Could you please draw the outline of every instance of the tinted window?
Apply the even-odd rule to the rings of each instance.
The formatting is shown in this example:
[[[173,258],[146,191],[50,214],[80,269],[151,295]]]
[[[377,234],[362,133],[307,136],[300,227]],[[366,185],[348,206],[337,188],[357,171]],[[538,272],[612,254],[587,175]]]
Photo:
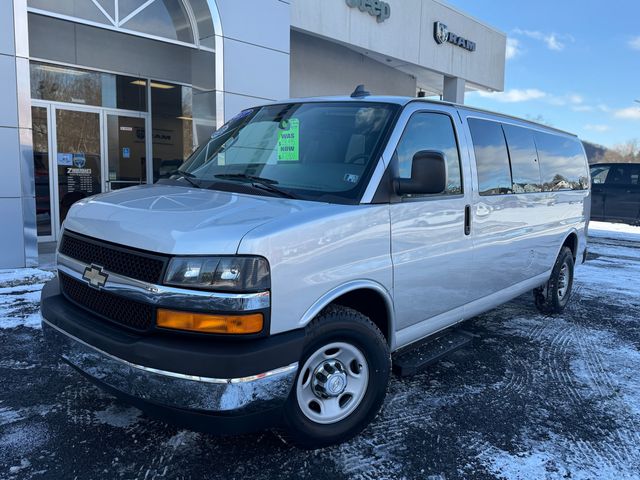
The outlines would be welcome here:
[[[444,114],[432,113],[419,113],[412,116],[406,127],[396,150],[400,178],[411,178],[412,157],[418,152],[424,150],[435,150],[443,153],[447,164],[447,187],[444,194],[462,194],[462,186],[459,154],[455,135],[450,117]]]
[[[473,141],[478,175],[479,191],[480,195],[490,195],[512,193],[512,181],[508,153],[504,135],[501,124],[496,122],[470,118],[468,121]]]
[[[610,166],[597,166],[595,165],[591,167],[591,179],[593,184],[604,184],[610,169]]]
[[[630,171],[630,181],[631,185],[640,185],[640,165],[638,164],[633,164],[628,166],[628,167]]]
[[[623,185],[627,186],[632,185],[636,186],[640,184],[640,164],[621,164],[607,167],[608,176],[607,174],[605,184],[619,185]],[[598,175],[598,179],[603,178],[602,174]],[[592,170],[592,178],[596,184],[594,176],[593,178],[593,168]]]
[[[631,185],[631,173],[627,165],[621,164],[619,165],[615,165],[610,167],[605,183],[608,185]]]
[[[582,146],[577,139],[544,133],[535,132],[535,140],[539,157],[541,173],[544,191],[575,190],[588,188],[588,180],[586,161]]]
[[[31,86],[31,95],[33,99],[38,99],[105,107],[141,111],[147,111],[147,80],[137,78],[53,65],[30,62]]]
[[[533,132],[525,128],[508,125],[503,125],[503,129],[506,137],[511,164],[511,168],[513,180],[513,193],[541,192],[541,182],[540,171],[535,143],[533,137]]]

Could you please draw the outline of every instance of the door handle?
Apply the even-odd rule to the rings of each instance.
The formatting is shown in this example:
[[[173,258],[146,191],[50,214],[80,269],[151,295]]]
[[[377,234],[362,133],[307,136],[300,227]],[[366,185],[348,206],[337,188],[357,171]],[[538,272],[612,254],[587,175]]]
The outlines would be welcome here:
[[[466,204],[465,209],[464,230],[465,235],[470,235],[471,231],[471,206]]]

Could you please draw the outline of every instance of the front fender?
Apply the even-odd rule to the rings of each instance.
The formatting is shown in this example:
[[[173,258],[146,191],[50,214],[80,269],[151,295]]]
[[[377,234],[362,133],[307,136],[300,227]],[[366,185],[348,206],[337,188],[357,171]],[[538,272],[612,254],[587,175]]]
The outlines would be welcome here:
[[[391,294],[384,286],[377,282],[370,280],[355,280],[343,284],[325,293],[310,307],[309,307],[300,320],[298,326],[302,329],[321,312],[324,308],[343,295],[350,292],[358,290],[372,290],[379,294],[384,300],[389,320],[389,337],[390,347],[393,349],[395,345],[395,313],[393,299]]]

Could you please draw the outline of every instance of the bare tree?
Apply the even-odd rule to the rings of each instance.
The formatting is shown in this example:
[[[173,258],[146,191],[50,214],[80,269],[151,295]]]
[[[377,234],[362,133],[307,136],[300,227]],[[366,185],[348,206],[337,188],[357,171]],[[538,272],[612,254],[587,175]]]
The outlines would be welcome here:
[[[640,162],[640,139],[633,139],[621,144],[615,146],[613,150],[620,155],[622,162],[627,163],[636,162]]]

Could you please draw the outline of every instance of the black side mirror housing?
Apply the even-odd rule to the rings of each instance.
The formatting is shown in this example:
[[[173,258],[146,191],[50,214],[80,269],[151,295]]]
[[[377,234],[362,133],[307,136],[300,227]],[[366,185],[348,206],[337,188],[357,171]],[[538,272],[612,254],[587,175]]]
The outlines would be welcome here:
[[[446,190],[447,174],[446,162],[443,153],[439,151],[424,150],[416,153],[412,160],[411,178],[407,179],[403,178],[397,178],[394,183],[396,192],[399,196],[415,194],[425,195],[442,193]]]

